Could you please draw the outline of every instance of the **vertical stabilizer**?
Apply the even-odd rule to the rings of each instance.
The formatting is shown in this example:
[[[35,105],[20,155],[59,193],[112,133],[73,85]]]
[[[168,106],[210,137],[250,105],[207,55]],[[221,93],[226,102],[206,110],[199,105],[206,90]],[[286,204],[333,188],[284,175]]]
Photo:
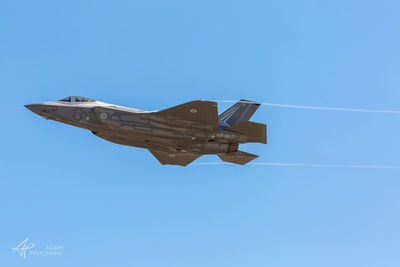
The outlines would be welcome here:
[[[235,104],[224,112],[218,116],[219,125],[223,127],[228,127],[239,123],[244,121],[248,121],[258,108],[261,104],[251,101],[242,99],[242,100]]]

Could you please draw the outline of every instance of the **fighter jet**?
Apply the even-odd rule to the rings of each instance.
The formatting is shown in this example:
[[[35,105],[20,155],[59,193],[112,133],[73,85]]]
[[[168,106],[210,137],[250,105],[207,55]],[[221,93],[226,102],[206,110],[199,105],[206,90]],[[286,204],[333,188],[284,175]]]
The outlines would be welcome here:
[[[261,104],[243,99],[218,116],[217,102],[201,100],[193,101],[159,111],[147,111],[110,104],[78,96],[71,96],[55,101],[24,105],[31,111],[45,118],[89,130],[98,137],[117,144],[143,148],[148,149],[158,160],[162,164],[185,166],[205,154],[216,154],[224,161],[244,165],[259,156],[238,150],[239,144],[253,142],[266,144],[266,125],[248,121]]]

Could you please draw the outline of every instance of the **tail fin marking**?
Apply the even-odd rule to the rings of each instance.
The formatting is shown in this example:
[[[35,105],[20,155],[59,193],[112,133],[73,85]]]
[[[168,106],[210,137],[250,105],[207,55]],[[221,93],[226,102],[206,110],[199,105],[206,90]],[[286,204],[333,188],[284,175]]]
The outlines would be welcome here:
[[[258,108],[261,104],[251,101],[242,99],[242,100],[235,104],[217,117],[220,125],[223,127],[228,127],[239,123],[244,121],[248,121]]]

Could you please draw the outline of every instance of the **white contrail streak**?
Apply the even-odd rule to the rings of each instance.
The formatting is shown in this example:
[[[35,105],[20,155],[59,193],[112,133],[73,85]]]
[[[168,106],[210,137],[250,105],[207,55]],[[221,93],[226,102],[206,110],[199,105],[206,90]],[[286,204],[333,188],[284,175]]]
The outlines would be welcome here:
[[[273,103],[261,102],[263,103],[258,103],[266,106],[279,107],[297,109],[321,110],[328,111],[338,111],[351,112],[372,113],[397,114],[400,114],[400,110],[388,110],[366,109],[350,108],[334,107],[329,107],[317,106],[303,105],[281,104]],[[212,101],[224,103],[235,103],[240,102],[242,101],[228,100],[210,100]],[[249,103],[244,101],[243,101],[243,103]]]
[[[254,163],[249,163],[246,165],[261,166],[266,166],[289,167],[303,167],[326,168],[344,168],[367,169],[400,169],[400,165],[361,165],[339,164],[315,164],[293,163],[267,162],[256,162]],[[369,113],[396,114],[400,114],[400,110],[388,110],[366,109],[351,108],[333,107],[314,106],[306,105],[302,105],[282,104],[262,102],[258,104],[267,106],[288,108],[297,109],[321,110],[328,111],[337,111],[350,112]],[[231,165],[231,163],[223,162],[206,162],[202,163],[194,163],[191,165]],[[224,103],[239,103],[242,101],[228,100],[210,100],[212,101]],[[243,101],[244,104],[249,102]]]
[[[245,165],[263,166],[267,166],[288,167],[304,167],[327,168],[346,168],[367,169],[400,169],[400,164],[399,166],[393,165],[358,165],[336,164],[314,164],[294,163],[290,163],[270,162],[257,162],[253,163],[249,163]],[[202,163],[194,163],[191,165],[232,165],[231,163],[221,162],[206,162]]]

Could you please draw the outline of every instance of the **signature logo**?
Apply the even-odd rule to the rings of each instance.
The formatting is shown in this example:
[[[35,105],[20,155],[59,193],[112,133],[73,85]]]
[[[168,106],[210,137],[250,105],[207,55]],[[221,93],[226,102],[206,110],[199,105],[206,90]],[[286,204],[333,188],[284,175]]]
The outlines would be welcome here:
[[[26,254],[27,250],[31,249],[36,246],[36,244],[32,242],[29,243],[29,238],[27,238],[20,243],[14,248],[12,248],[12,250],[17,252],[21,256],[25,258],[26,258]]]
[[[21,257],[26,258],[28,254],[28,256],[62,256],[64,253],[64,249],[63,245],[55,244],[48,244],[44,246],[38,248],[35,243],[29,241],[29,238],[26,238],[14,248],[12,248],[12,250],[18,253]]]

